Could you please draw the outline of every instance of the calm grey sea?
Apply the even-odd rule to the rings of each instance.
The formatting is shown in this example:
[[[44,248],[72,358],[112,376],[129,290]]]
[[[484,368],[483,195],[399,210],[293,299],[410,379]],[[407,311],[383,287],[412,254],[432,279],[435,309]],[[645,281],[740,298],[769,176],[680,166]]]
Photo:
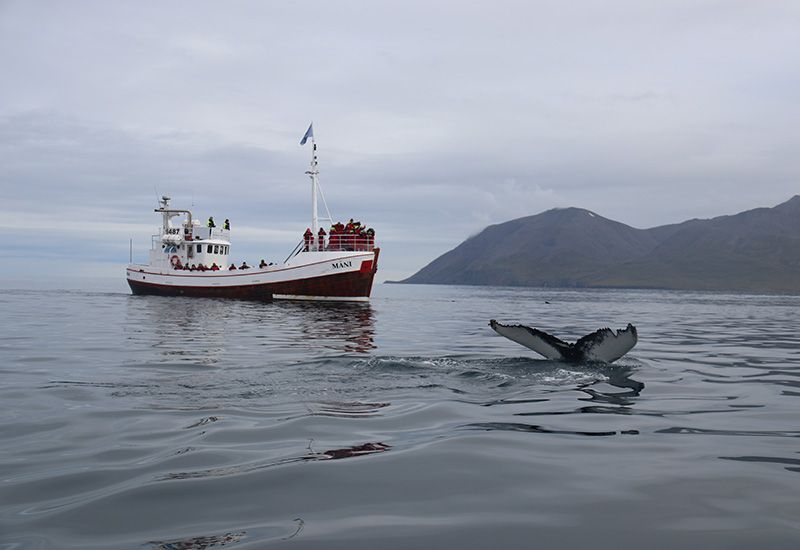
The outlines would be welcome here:
[[[303,548],[799,548],[800,536],[800,297],[645,291],[596,291],[381,285],[369,305],[250,302],[132,296],[123,291],[0,290],[0,548],[152,548],[175,549],[290,547]],[[641,341],[629,355],[612,366],[574,365],[538,359],[535,354],[492,333],[488,319],[526,323],[572,339],[600,327],[637,324]]]

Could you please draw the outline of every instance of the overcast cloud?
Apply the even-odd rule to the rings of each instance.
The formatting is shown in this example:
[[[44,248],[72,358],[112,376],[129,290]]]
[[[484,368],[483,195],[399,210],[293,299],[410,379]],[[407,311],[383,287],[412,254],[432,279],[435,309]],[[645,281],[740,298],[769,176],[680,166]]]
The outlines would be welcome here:
[[[580,206],[639,228],[775,205],[800,192],[800,2],[702,1],[340,2],[210,2],[0,1],[0,223],[4,278],[36,276],[43,265],[61,265],[66,272],[122,276],[131,236],[136,258],[144,259],[153,226],[156,193],[172,195],[175,206],[191,206],[198,217],[231,218],[234,258],[284,260],[309,224],[308,148],[298,144],[311,119],[320,148],[321,181],[334,218],[354,217],[374,227],[383,250],[380,280],[406,277],[484,226],[560,206]]]

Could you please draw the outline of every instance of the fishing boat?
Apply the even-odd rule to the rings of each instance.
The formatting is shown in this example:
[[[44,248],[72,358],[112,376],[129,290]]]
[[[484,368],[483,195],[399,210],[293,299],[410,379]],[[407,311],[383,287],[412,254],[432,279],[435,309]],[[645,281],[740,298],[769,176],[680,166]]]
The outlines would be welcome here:
[[[375,246],[374,233],[360,228],[358,224],[335,224],[329,234],[320,225],[320,221],[333,221],[319,188],[318,175],[317,145],[313,137],[313,128],[309,127],[301,145],[310,137],[312,145],[310,169],[305,173],[310,177],[312,190],[311,223],[302,240],[282,263],[254,266],[236,266],[230,263],[231,232],[227,223],[221,229],[211,222],[203,226],[190,210],[172,208],[169,197],[162,195],[155,212],[161,215],[162,223],[156,234],[152,235],[149,262],[145,264],[129,264],[126,269],[127,280],[133,294],[172,296],[209,297],[260,300],[315,300],[368,301],[377,267],[380,249]],[[320,218],[318,214],[318,195],[322,198],[328,218]]]

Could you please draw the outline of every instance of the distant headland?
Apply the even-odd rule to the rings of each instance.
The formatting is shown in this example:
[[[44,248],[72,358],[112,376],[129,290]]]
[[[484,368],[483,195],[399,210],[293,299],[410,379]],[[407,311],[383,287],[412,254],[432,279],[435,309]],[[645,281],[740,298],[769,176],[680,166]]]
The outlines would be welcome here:
[[[637,229],[581,208],[560,208],[490,226],[433,261],[418,272],[399,283],[600,288],[638,288],[790,293],[800,293],[800,194],[772,208],[757,208],[736,214],[706,219],[693,219],[681,223],[645,229]]]

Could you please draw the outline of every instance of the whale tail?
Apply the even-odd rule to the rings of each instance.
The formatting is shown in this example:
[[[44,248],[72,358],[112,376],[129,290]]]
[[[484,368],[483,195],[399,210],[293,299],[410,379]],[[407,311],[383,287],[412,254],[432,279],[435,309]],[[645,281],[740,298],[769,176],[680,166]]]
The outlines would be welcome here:
[[[622,357],[636,345],[638,338],[636,327],[629,323],[626,328],[615,331],[608,328],[602,328],[581,338],[573,344],[564,341],[546,332],[523,325],[504,325],[493,319],[489,323],[490,327],[499,334],[538,353],[546,358],[571,362],[598,361],[610,363]]]

